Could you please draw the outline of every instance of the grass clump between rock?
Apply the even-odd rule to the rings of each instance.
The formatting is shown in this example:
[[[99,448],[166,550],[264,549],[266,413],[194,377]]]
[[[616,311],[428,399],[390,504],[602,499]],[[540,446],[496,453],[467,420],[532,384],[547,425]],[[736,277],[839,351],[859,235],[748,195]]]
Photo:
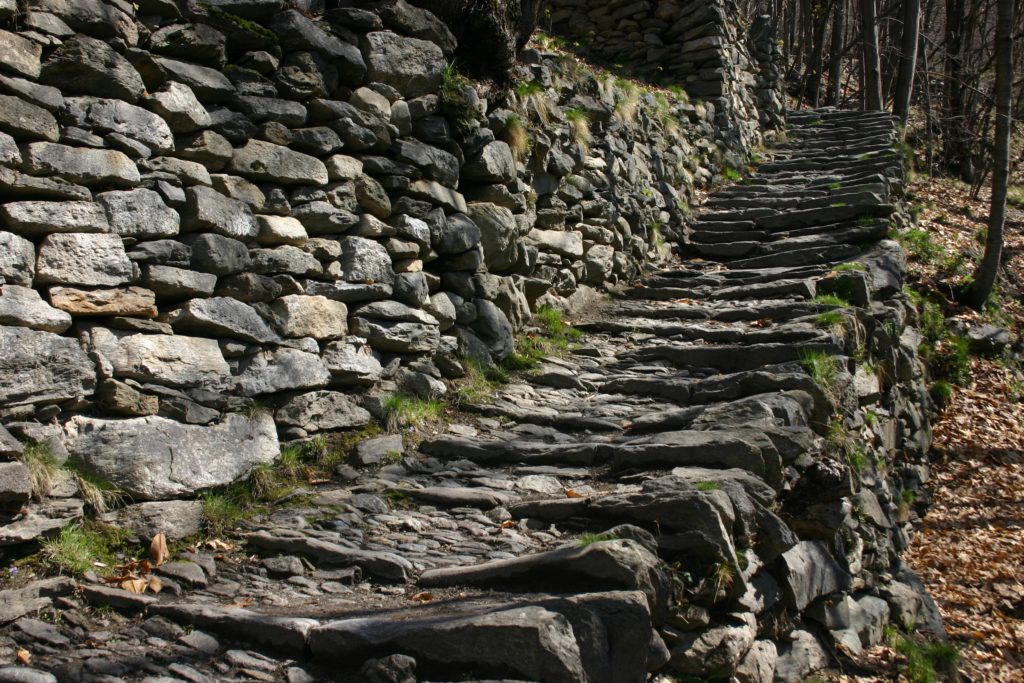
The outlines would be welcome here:
[[[615,534],[606,532],[602,533],[596,533],[588,532],[580,535],[576,541],[577,547],[583,548],[595,543],[619,539]]]
[[[541,305],[533,316],[537,329],[525,332],[516,337],[515,351],[501,362],[501,368],[510,372],[526,371],[535,368],[545,356],[563,357],[569,353],[574,345],[583,337],[583,333],[566,322],[561,312],[553,307],[546,305]]]
[[[57,536],[41,541],[41,554],[44,565],[61,574],[81,575],[97,567],[109,567],[115,564],[117,551],[125,545],[127,532],[113,527],[93,522],[84,522],[69,525],[63,528]]]
[[[385,428],[389,431],[394,431],[402,428],[419,426],[427,422],[439,420],[445,410],[442,402],[436,399],[422,399],[400,392],[386,397],[382,405],[382,418]]]

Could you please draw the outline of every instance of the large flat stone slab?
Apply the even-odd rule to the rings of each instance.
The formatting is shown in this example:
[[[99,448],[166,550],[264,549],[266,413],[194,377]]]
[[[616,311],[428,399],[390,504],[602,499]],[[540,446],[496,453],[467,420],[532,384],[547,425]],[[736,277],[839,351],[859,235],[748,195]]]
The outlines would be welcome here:
[[[226,485],[246,476],[255,465],[273,462],[281,453],[272,416],[258,413],[252,417],[231,413],[212,426],[185,425],[159,416],[117,420],[74,416],[65,426],[65,443],[70,455],[138,501],[189,497],[204,489]]]

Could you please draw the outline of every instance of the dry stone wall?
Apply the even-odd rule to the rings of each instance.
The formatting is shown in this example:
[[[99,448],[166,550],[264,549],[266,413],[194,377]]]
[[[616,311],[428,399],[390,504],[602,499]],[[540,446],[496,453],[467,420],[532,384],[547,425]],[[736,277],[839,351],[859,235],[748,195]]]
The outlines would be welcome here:
[[[399,0],[331,7],[320,13],[280,0],[141,0],[28,0],[0,5],[0,415],[9,458],[33,442],[120,488],[136,503],[181,498],[233,481],[278,456],[281,442],[366,425],[381,408],[382,396],[399,391],[429,398],[445,393],[445,381],[463,375],[465,357],[485,362],[511,354],[514,335],[540,303],[584,299],[590,288],[633,278],[668,240],[681,238],[693,188],[708,183],[722,168],[723,118],[714,106],[624,84],[555,53],[526,51],[511,80],[528,86],[504,95],[480,89],[447,68],[457,47],[453,35],[435,15]],[[1,545],[53,531],[83,512],[71,485],[62,499],[33,505],[33,516],[4,528]],[[29,501],[21,492],[10,500],[15,508]]]
[[[657,84],[682,86],[692,98],[702,100],[714,108],[720,144],[737,155],[733,160],[739,167],[745,155],[760,142],[765,131],[777,128],[784,120],[785,111],[783,83],[780,70],[781,54],[769,16],[757,17],[748,31],[744,26],[733,0],[690,0],[612,0],[596,3],[579,0],[550,0],[545,19],[550,30],[577,39],[577,48],[590,56]]]

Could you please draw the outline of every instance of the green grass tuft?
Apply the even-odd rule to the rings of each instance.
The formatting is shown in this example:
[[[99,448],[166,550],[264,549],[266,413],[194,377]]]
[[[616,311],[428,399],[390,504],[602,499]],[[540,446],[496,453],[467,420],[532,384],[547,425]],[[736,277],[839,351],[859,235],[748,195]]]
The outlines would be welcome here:
[[[580,534],[576,541],[578,547],[586,547],[595,543],[613,540],[619,538],[615,535],[610,533],[588,533]]]
[[[435,399],[425,400],[403,393],[397,393],[389,396],[383,401],[383,419],[385,428],[391,432],[405,427],[413,427],[420,426],[427,422],[437,421],[443,415],[444,407],[442,403]]]
[[[701,481],[696,483],[696,489],[700,491],[713,491],[722,489],[722,483],[715,481]]]
[[[115,554],[125,546],[127,534],[125,531],[93,522],[71,524],[63,528],[59,534],[55,537],[41,541],[42,558],[45,565],[62,574],[82,575],[97,566],[111,567],[116,563]]]

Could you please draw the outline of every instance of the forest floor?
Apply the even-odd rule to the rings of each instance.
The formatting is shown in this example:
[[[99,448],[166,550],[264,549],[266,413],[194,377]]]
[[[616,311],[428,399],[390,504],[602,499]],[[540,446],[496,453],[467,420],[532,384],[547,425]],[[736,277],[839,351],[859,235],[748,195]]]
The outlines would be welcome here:
[[[952,644],[958,649],[960,681],[1006,683],[1024,681],[1024,367],[1021,363],[1018,358],[967,355],[941,411],[933,419],[934,443],[929,505],[905,556],[939,606]],[[952,344],[966,328],[988,323],[1008,328],[1019,339],[1024,328],[1024,211],[1021,206],[1009,206],[999,300],[980,314],[951,302],[949,284],[968,276],[982,249],[988,211],[988,190],[973,200],[965,184],[922,175],[909,184],[910,203],[917,215],[919,233],[904,244],[909,253],[910,287],[944,314],[944,330],[932,330],[932,349]],[[909,664],[906,651],[881,646],[867,653],[858,676],[840,676],[837,680],[848,682],[901,681],[928,683],[937,679]],[[929,315],[926,310],[921,327],[928,336]]]

